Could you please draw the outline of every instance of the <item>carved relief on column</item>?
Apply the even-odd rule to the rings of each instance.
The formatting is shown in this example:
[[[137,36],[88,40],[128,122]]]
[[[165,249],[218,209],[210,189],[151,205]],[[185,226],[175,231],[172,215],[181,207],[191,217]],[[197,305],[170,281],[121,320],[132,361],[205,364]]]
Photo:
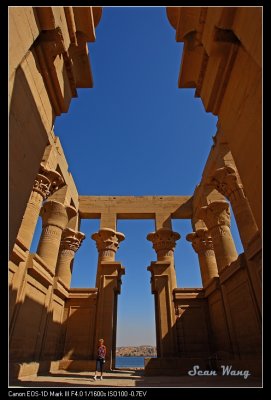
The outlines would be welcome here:
[[[236,172],[234,168],[230,166],[226,166],[216,170],[211,180],[211,182],[219,192],[227,198],[232,204],[240,199],[245,197],[242,184],[238,183],[237,176]]]
[[[43,200],[45,200],[63,185],[64,183],[62,176],[58,172],[44,168],[41,164],[39,173],[38,173],[35,179],[33,188],[29,199],[27,205],[23,218],[21,226],[18,233],[18,238],[28,249],[30,248],[36,226]]]
[[[70,285],[72,271],[72,266],[75,253],[80,247],[82,242],[85,238],[85,236],[82,232],[76,231],[70,228],[66,228],[62,234],[58,259],[56,270],[56,274],[64,283],[69,289]]]
[[[254,218],[248,201],[244,193],[242,184],[238,182],[237,174],[234,168],[230,166],[226,166],[216,170],[211,180],[211,184],[213,184],[218,191],[228,199],[231,203],[240,235],[244,247],[245,249],[252,238],[257,234],[258,230],[256,223]]]
[[[215,255],[213,243],[212,239],[207,229],[199,229],[195,232],[191,233],[186,236],[186,239],[192,243],[193,248],[198,255],[201,272],[203,287],[205,287],[212,278],[218,276],[218,272]]]
[[[78,213],[75,208],[71,206],[65,206],[61,203],[55,200],[51,200],[44,203],[40,214],[42,218],[42,232],[40,240],[38,247],[37,254],[44,259],[44,260],[53,271],[55,270],[58,255],[62,232],[66,227],[70,219]]]
[[[186,240],[191,242],[192,246],[196,253],[201,254],[203,253],[206,254],[206,252],[213,252],[213,244],[211,236],[208,234],[208,230],[206,229],[199,229],[195,232],[192,232],[186,236]]]
[[[82,243],[82,242],[85,238],[85,234],[81,232],[77,231],[74,230],[70,228],[66,228],[63,232],[60,247],[62,250],[73,251],[74,253],[78,250]]]
[[[176,241],[180,239],[180,234],[169,229],[165,228],[160,228],[155,232],[149,233],[147,236],[147,240],[151,241],[153,243],[153,247],[157,254],[157,259],[160,260],[158,261],[172,258],[173,256],[176,245]]]
[[[229,204],[225,201],[216,201],[211,203],[207,206],[202,207],[196,216],[204,221],[212,237],[216,257],[217,261],[218,271],[222,270],[225,266],[229,265],[232,261],[236,260],[238,256],[232,236],[230,230],[230,213]]]
[[[43,227],[48,226],[54,226],[59,227],[62,231],[66,226],[68,222],[68,221],[71,217],[76,215],[76,210],[71,206],[65,206],[61,203],[57,201],[53,200],[50,200],[45,202],[41,210],[40,214],[42,218],[42,223]]]
[[[96,245],[99,255],[99,261],[114,261],[116,252],[118,250],[120,242],[124,240],[125,238],[124,234],[121,233],[109,228],[102,228],[97,232],[92,235],[91,238],[96,241]]]
[[[61,187],[63,186],[64,182],[62,176],[56,171],[48,169],[41,165],[40,168],[39,172],[36,177],[33,188],[33,191],[38,193],[42,196],[43,200],[45,200]]]
[[[229,228],[230,228],[230,212],[229,205],[226,201],[220,200],[211,203],[207,206],[202,207],[199,211],[197,215],[198,218],[203,219],[209,231],[216,227],[222,227],[221,233],[223,236],[224,232],[223,229],[225,226]]]

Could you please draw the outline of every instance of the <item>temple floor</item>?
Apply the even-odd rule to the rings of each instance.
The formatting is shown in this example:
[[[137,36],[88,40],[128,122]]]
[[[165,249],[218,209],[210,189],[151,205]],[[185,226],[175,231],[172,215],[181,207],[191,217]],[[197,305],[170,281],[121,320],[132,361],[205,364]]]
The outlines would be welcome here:
[[[104,372],[102,382],[100,379],[100,373],[98,373],[98,380],[93,380],[94,372],[75,372],[60,370],[56,372],[45,375],[23,377],[15,381],[10,381],[10,387],[185,387],[261,387],[262,383],[260,378],[249,377],[245,379],[239,376],[189,376],[144,376],[144,370],[140,369],[118,369],[108,372]]]

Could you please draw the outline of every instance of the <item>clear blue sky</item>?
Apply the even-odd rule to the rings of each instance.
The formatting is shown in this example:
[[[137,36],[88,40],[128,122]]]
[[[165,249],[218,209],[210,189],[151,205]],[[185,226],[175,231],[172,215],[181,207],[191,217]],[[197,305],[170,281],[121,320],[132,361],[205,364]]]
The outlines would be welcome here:
[[[95,88],[78,90],[78,98],[72,100],[69,112],[56,119],[55,134],[59,136],[74,180],[81,195],[191,195],[199,181],[212,144],[212,137],[216,132],[216,117],[206,112],[200,99],[194,97],[194,89],[178,89],[177,84],[183,45],[175,41],[175,32],[168,22],[165,7],[114,7],[106,7],[96,31],[96,42],[89,45],[91,63]],[[118,230],[126,234],[126,240],[122,242],[116,258],[126,267],[126,274],[123,278],[122,291],[119,297],[118,315],[117,346],[128,345],[155,344],[154,301],[150,286],[150,274],[146,268],[157,256],[145,236],[154,229],[154,221],[150,220],[118,221]],[[191,246],[185,239],[186,234],[192,231],[190,220],[173,220],[173,229],[182,235],[175,251],[175,259],[178,287],[201,287],[198,259]],[[87,236],[76,255],[71,287],[94,287],[97,261],[96,245],[90,238],[91,234],[99,229],[99,220],[82,220],[81,229]],[[233,220],[232,230],[238,252],[242,251],[239,235]],[[31,249],[36,249],[40,223]]]

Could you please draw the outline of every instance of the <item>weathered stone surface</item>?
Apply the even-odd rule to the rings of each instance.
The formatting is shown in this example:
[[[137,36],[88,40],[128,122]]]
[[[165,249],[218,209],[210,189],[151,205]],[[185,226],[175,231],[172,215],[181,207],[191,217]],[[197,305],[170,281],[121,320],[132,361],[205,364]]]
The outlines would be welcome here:
[[[261,7],[173,7],[166,9],[170,23],[176,30],[176,40],[185,42],[179,81],[179,87],[194,88],[196,97],[201,97],[206,110],[218,116],[217,132],[199,183],[192,196],[79,196],[60,142],[53,132],[54,117],[68,111],[72,98],[77,96],[77,89],[93,86],[87,43],[95,40],[95,29],[101,17],[101,7],[13,7],[9,9],[10,165],[10,242],[11,254],[9,264],[10,310],[10,376],[20,376],[40,373],[47,370],[95,368],[96,342],[102,336],[108,349],[106,369],[114,367],[116,344],[117,298],[121,290],[121,278],[126,269],[114,258],[124,235],[117,231],[117,219],[153,219],[156,230],[148,235],[158,258],[147,268],[151,273],[151,289],[155,299],[156,334],[158,359],[145,361],[147,375],[183,373],[196,362],[203,367],[207,362],[229,363],[239,369],[250,368],[254,375],[261,374],[261,180],[261,104],[262,88],[261,65]],[[70,289],[73,259],[85,236],[80,231],[80,218],[100,219],[100,230],[91,236],[96,242],[99,255],[95,288]],[[199,256],[203,288],[178,288],[174,262],[174,248],[181,235],[172,231],[172,219],[191,219],[193,232],[186,236]],[[245,252],[238,256],[230,231],[230,212],[225,196],[231,204]],[[28,254],[40,209],[44,223],[37,254]]]

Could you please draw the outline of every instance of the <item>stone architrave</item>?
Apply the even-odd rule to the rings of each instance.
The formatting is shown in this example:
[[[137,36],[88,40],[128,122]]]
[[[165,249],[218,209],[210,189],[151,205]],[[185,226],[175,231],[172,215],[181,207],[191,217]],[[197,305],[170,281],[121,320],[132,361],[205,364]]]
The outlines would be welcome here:
[[[59,249],[61,240],[62,232],[66,227],[69,220],[77,214],[77,212],[75,208],[71,206],[65,206],[61,203],[57,201],[52,200],[45,202],[41,210],[42,224],[42,232],[38,246],[37,253],[46,263],[53,273],[55,270],[58,257]]]
[[[20,241],[24,244],[26,248],[30,249],[31,244],[43,201],[64,185],[64,181],[61,175],[56,171],[48,169],[41,165],[39,172],[36,176],[32,192],[28,201],[26,209],[23,218],[21,226],[18,233],[18,237]]]
[[[65,228],[62,235],[56,270],[56,276],[60,278],[67,288],[69,288],[71,282],[73,262],[75,254],[81,245],[82,241],[85,239],[85,235],[82,232],[76,231],[70,228]]]
[[[258,229],[253,215],[247,198],[245,195],[244,190],[242,184],[238,182],[238,179],[236,171],[233,167],[229,166],[225,166],[216,170],[211,180],[211,184],[215,186],[216,190],[226,197],[230,201],[232,208],[236,221],[238,228],[240,236],[244,249],[246,249],[249,243],[258,233]]]
[[[216,260],[213,245],[212,239],[207,229],[198,229],[198,230],[187,235],[186,238],[191,243],[193,248],[198,255],[202,279],[203,287],[206,287],[212,278],[218,277],[218,272]]]
[[[220,272],[238,258],[238,254],[231,234],[230,227],[230,211],[229,204],[225,201],[219,200],[211,203],[207,206],[202,207],[199,211],[197,217],[204,221],[211,235],[213,243],[217,264],[218,272]]]
[[[176,319],[173,298],[173,291],[177,286],[176,275],[174,263],[174,250],[176,246],[176,241],[180,239],[180,234],[167,228],[161,228],[147,235],[147,239],[153,243],[153,247],[157,254],[157,262],[152,262],[148,269],[151,273],[151,282],[152,292],[155,297],[156,334],[157,338],[157,355],[160,357],[172,357],[176,356],[177,346],[176,337],[176,328],[175,321]]]

